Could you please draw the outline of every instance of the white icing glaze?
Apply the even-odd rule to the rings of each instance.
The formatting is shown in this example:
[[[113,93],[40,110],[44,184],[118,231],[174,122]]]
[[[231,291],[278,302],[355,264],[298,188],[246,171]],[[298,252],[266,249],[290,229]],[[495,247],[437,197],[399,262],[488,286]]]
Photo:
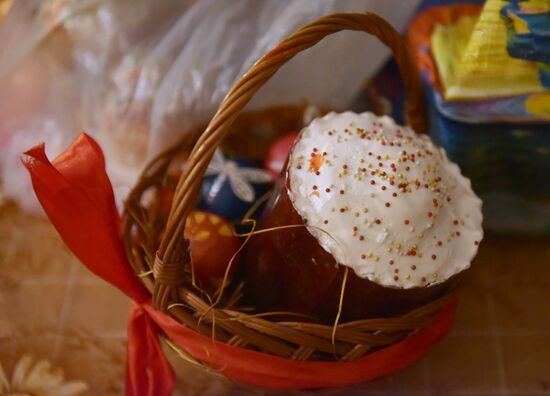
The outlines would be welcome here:
[[[378,117],[371,113],[358,114],[346,112],[329,114],[315,120],[301,132],[291,152],[288,170],[290,185],[288,193],[295,209],[306,222],[309,232],[316,237],[322,247],[333,255],[338,262],[353,269],[357,275],[387,287],[406,288],[421,287],[442,282],[469,267],[483,236],[482,226],[481,201],[472,190],[470,181],[461,175],[459,167],[448,159],[444,150],[435,146],[427,135],[417,135],[411,128],[398,126],[390,117]]]

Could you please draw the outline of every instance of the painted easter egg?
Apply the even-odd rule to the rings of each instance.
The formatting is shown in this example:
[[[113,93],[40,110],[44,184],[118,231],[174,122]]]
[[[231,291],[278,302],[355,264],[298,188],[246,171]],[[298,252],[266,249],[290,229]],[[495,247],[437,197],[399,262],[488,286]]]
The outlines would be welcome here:
[[[192,266],[196,278],[201,285],[216,287],[220,285],[230,261],[241,245],[240,239],[234,235],[231,225],[228,221],[215,214],[202,211],[192,211],[187,220],[184,232],[184,237],[189,240],[191,254]],[[231,276],[237,269],[238,264],[237,257],[231,265],[229,276]]]
[[[245,159],[228,159],[217,149],[205,174],[201,190],[201,197],[199,208],[209,212],[215,213],[231,221],[240,221],[258,199],[268,192],[272,181],[272,176],[266,170],[255,168],[252,162]]]

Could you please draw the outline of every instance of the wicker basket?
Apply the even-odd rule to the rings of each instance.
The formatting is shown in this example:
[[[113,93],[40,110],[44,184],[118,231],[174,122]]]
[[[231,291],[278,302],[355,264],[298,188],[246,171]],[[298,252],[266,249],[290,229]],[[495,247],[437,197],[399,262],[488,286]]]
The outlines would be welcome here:
[[[326,36],[344,30],[363,31],[375,36],[391,49],[400,69],[407,94],[406,117],[408,124],[419,133],[425,133],[427,124],[420,79],[401,36],[384,19],[372,14],[333,14],[319,19],[296,31],[253,65],[249,71],[232,87],[207,127],[186,134],[184,140],[161,154],[149,164],[127,200],[123,221],[123,235],[127,255],[135,271],[151,293],[154,306],[199,333],[232,345],[295,360],[354,360],[372,351],[400,341],[428,324],[455,296],[455,287],[438,299],[398,317],[371,319],[339,324],[334,335],[332,326],[310,322],[270,320],[238,309],[235,300],[239,294],[239,287],[230,288],[224,292],[229,297],[214,307],[205,294],[193,286],[186,265],[191,258],[183,234],[186,218],[194,207],[203,175],[214,151],[228,135],[235,142],[246,140],[254,146],[263,147],[280,132],[288,131],[289,126],[296,125],[301,118],[301,107],[276,108],[260,114],[239,114],[258,90],[293,56],[314,45]],[[166,188],[174,188],[173,203],[167,219],[161,215],[161,199]],[[175,159],[185,157],[185,169],[176,184],[172,170]],[[268,132],[246,136],[242,133],[257,127],[257,123],[267,124]],[[230,129],[236,121],[241,128]]]

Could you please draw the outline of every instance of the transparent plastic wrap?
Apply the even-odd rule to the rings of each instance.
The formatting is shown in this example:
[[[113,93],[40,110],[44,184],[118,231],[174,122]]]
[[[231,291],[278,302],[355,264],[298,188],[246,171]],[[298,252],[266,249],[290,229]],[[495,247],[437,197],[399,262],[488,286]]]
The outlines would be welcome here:
[[[106,155],[108,171],[120,203],[149,158],[195,126],[208,120],[233,82],[260,57],[292,30],[321,15],[336,12],[375,12],[386,18],[393,26],[402,30],[419,1],[329,0],[256,1],[251,0],[219,1],[214,0],[184,1],[110,0],[49,0],[41,1],[15,2],[0,26],[0,90],[8,100],[0,101],[0,123],[1,177],[5,196],[19,202],[24,208],[39,211],[19,161],[20,153],[37,141],[46,141],[49,156],[56,156],[83,129],[97,139]],[[249,107],[256,109],[281,104],[309,102],[330,108],[343,109],[357,96],[366,80],[387,60],[388,52],[374,40],[367,40],[359,33],[344,33],[331,38],[292,61],[264,88]]]

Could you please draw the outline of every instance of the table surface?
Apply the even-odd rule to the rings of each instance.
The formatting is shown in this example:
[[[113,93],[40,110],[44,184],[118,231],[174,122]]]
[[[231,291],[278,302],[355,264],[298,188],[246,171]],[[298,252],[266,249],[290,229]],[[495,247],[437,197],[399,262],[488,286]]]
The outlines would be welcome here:
[[[550,239],[533,239],[490,237],[485,240],[464,284],[454,331],[422,361],[394,375],[368,384],[359,391],[346,391],[345,394],[360,394],[405,396],[436,395],[550,395]],[[47,220],[20,212],[15,205],[10,203],[0,206],[0,362],[7,373],[11,373],[17,360],[25,354],[49,360],[53,366],[62,368],[68,380],[83,380],[90,385],[89,395],[122,395],[125,358],[126,326],[130,303],[120,292],[94,276],[70,254]],[[241,394],[242,390],[235,390],[230,383],[215,375],[204,373],[180,360],[177,369],[179,381],[178,395]]]

